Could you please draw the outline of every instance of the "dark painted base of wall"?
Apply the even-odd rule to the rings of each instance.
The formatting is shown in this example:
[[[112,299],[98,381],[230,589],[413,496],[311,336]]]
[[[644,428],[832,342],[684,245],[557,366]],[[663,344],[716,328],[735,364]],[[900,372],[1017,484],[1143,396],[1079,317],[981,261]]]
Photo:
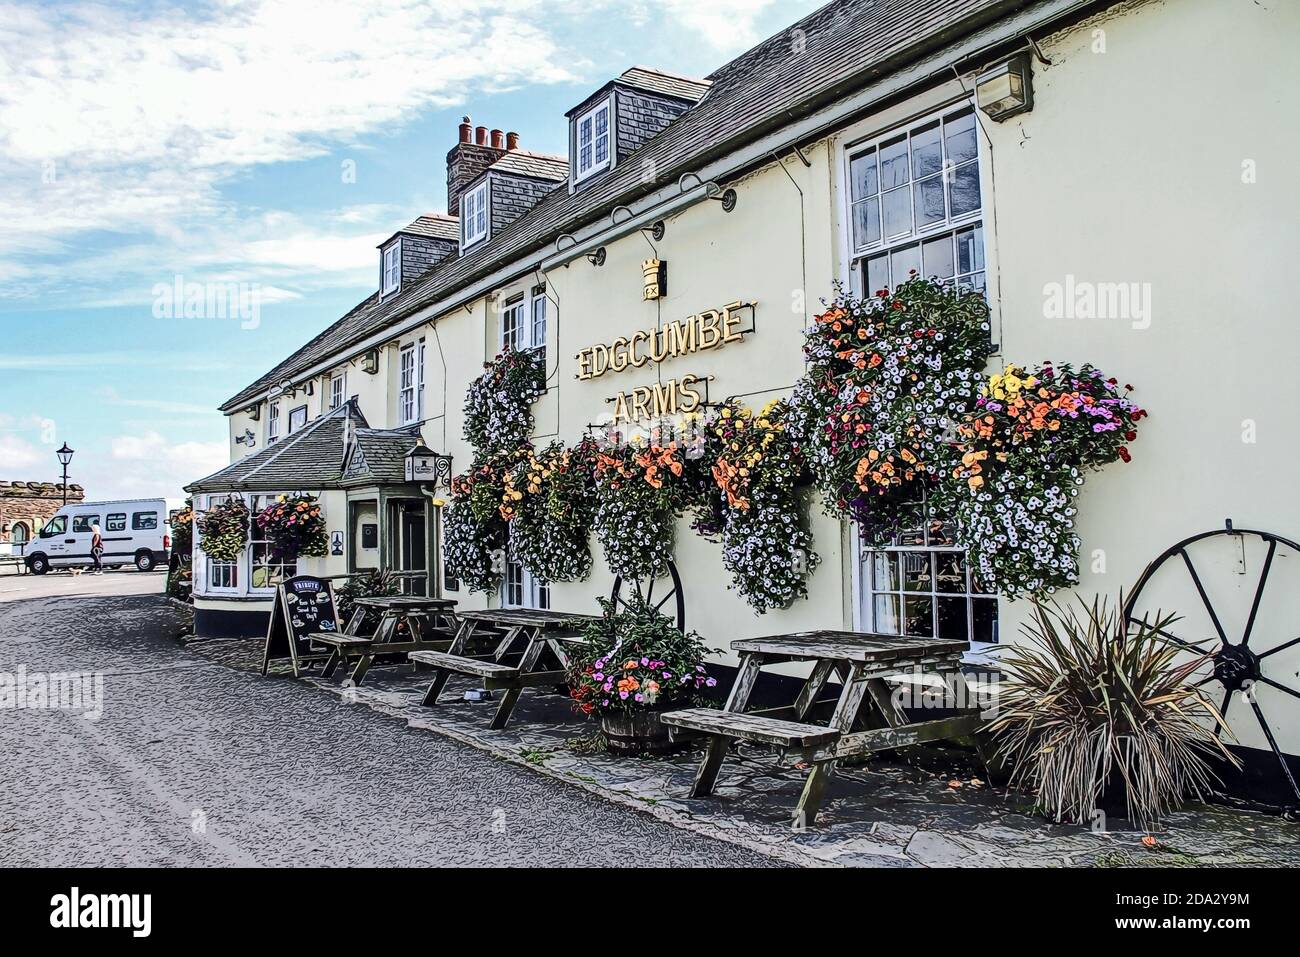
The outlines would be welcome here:
[[[242,638],[265,638],[270,615],[265,611],[260,611],[196,608],[194,610],[194,634],[196,638],[217,638],[221,639]]]

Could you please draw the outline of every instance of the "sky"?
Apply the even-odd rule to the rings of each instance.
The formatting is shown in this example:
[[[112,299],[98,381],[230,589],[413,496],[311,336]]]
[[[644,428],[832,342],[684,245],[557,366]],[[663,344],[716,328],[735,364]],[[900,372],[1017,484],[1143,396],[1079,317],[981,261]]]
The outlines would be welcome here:
[[[421,213],[445,210],[445,157],[467,112],[477,125],[520,132],[522,148],[563,154],[566,142],[564,112],[635,63],[700,77],[821,5],[811,0],[389,0],[215,0],[211,3],[0,3],[0,480],[52,481],[61,475],[55,451],[64,441],[76,451],[68,475],[94,499],[183,496],[182,486],[228,463],[226,423],[216,407],[368,296],[378,282],[378,243]],[[232,291],[230,316],[187,317],[167,293],[179,284]]]

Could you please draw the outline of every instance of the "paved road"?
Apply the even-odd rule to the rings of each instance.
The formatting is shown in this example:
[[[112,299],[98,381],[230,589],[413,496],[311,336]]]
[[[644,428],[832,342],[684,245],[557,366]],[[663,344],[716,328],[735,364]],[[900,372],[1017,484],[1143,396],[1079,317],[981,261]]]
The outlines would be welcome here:
[[[162,575],[125,572],[91,576],[0,577],[0,686],[6,674],[99,671],[105,676],[101,718],[48,709],[0,709],[0,865],[605,865],[766,865],[770,859],[668,825],[447,740],[290,681],[262,679],[203,660],[173,642],[181,623],[159,596]]]

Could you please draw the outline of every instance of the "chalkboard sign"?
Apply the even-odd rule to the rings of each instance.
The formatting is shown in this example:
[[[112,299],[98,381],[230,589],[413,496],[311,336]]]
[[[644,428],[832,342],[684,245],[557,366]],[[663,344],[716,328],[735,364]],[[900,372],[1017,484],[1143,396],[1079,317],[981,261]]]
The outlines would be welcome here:
[[[271,660],[291,659],[295,676],[298,677],[301,663],[328,658],[328,653],[314,652],[310,646],[310,636],[318,633],[333,634],[341,631],[330,582],[309,576],[300,576],[287,580],[279,585],[267,632],[262,672],[265,676]]]

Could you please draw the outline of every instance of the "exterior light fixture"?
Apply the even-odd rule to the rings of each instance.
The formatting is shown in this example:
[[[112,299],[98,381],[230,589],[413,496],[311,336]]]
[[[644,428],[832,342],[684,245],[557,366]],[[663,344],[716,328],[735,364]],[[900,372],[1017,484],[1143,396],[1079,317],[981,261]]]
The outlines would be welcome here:
[[[593,252],[587,255],[589,262],[594,266],[601,267],[605,264],[607,257],[607,253],[605,247],[601,246]]]
[[[446,485],[449,489],[452,472],[452,457],[436,453],[420,442],[405,455],[405,478],[406,482],[431,483],[435,489]]]
[[[1030,111],[1033,107],[1032,76],[1029,51],[1024,51],[980,75],[976,82],[976,98],[979,109],[992,119],[999,122],[1017,114]]]
[[[367,352],[363,359],[362,367],[364,372],[369,375],[376,375],[379,370],[380,358],[378,349],[372,349]]]
[[[63,505],[67,505],[68,485],[67,469],[75,451],[69,447],[65,441],[60,449],[55,452],[62,466],[62,487]]]

